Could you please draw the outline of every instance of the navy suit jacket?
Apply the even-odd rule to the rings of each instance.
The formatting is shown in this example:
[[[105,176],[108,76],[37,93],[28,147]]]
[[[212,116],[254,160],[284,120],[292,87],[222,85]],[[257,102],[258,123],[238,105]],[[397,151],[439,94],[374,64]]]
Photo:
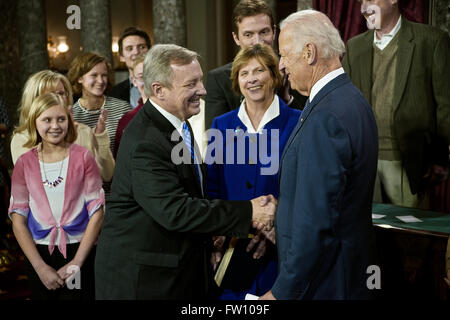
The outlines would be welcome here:
[[[359,90],[352,84],[346,74],[342,74],[331,81],[319,91],[303,114],[286,145],[281,159],[280,176],[280,193],[276,218],[276,239],[279,261],[279,274],[271,292],[278,299],[366,299],[372,297],[365,283],[370,275],[366,273],[367,267],[374,263],[374,243],[371,214],[372,197],[377,165],[378,144],[376,123],[371,107]]]

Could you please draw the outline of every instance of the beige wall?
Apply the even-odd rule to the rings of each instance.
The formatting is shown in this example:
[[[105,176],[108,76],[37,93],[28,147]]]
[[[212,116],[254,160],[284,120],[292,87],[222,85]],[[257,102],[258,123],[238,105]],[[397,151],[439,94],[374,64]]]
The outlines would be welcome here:
[[[60,70],[67,70],[70,62],[79,53],[81,45],[81,30],[69,30],[66,25],[66,21],[69,16],[66,12],[68,6],[75,4],[79,5],[79,0],[46,0],[47,24],[47,30],[48,36],[51,36],[53,41],[57,41],[58,36],[66,36],[70,50],[65,54],[54,59],[54,66]],[[110,0],[111,28],[113,37],[119,37],[123,30],[129,26],[136,26],[146,31],[153,40],[152,25],[152,0]],[[119,63],[118,57],[114,56],[114,67],[124,68],[124,65]]]
[[[230,62],[237,50],[231,35],[231,12],[233,5],[233,1],[227,0],[186,0],[186,21],[187,43],[188,48],[197,51],[202,57],[201,63],[205,74],[209,70]],[[66,71],[70,63],[81,50],[81,30],[69,30],[66,25],[66,21],[69,16],[66,12],[67,7],[73,4],[79,5],[79,0],[45,0],[47,15],[47,32],[53,41],[57,41],[58,36],[66,36],[70,51],[53,60],[55,68],[62,71]],[[150,36],[153,44],[152,0],[110,0],[111,23],[112,37],[119,37],[122,31],[129,26],[136,26],[146,31]],[[124,64],[119,62],[118,56],[114,55],[114,66],[116,70],[116,83],[128,75]]]
[[[69,30],[66,25],[66,21],[69,16],[66,12],[68,6],[73,5],[71,4],[79,5],[79,0],[47,0],[45,1],[47,17],[47,35],[52,38],[52,41],[57,42],[58,36],[66,36],[69,47],[69,51],[53,60],[55,67],[60,70],[67,70],[69,64],[76,56],[79,53],[81,45],[81,30]]]
[[[231,32],[231,15],[234,1],[228,0],[186,0],[187,32],[187,46],[191,49],[199,52],[202,57],[202,66],[205,76],[208,71],[231,61],[237,51],[237,47],[233,40]]]

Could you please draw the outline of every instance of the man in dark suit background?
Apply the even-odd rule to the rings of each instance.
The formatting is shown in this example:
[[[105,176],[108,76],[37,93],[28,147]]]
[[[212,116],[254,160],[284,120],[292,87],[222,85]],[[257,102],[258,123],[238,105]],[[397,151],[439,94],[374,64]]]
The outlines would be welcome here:
[[[246,48],[254,45],[258,43],[264,43],[272,47],[276,34],[276,28],[273,16],[272,10],[264,0],[241,0],[234,9],[232,17],[232,22],[233,30],[232,35],[236,45],[242,48]],[[240,106],[241,96],[235,94],[232,88],[230,79],[232,62],[208,72],[206,86],[207,94],[205,102],[205,128],[209,129],[215,117],[237,108]],[[284,78],[283,87],[279,90],[278,94],[288,106],[298,109],[303,108],[306,98],[290,88],[287,78]]]
[[[370,106],[359,90],[352,84],[341,66],[340,57],[344,51],[344,45],[337,30],[325,14],[312,10],[304,10],[291,15],[281,23],[279,45],[281,55],[280,68],[284,68],[293,88],[309,98],[298,123],[286,144],[281,160],[280,173],[280,191],[275,229],[279,264],[279,274],[271,291],[265,294],[261,299],[366,299],[371,296],[367,284],[367,268],[374,263],[374,245],[371,208],[377,161],[377,129],[374,116]]]
[[[273,196],[261,197],[248,201],[229,201],[217,200],[209,201],[203,198],[205,191],[205,170],[198,152],[191,153],[194,148],[194,137],[187,119],[200,111],[200,98],[206,94],[202,81],[203,76],[197,53],[175,45],[156,45],[147,54],[144,64],[145,93],[149,96],[149,100],[132,120],[125,131],[118,152],[111,193],[111,200],[107,204],[107,212],[99,240],[96,256],[96,299],[207,299],[211,277],[209,265],[213,235],[224,235],[247,238],[252,226],[259,229],[270,228],[273,222],[276,201]]]
[[[398,0],[383,0],[367,1],[362,2],[362,11],[367,20],[370,30],[349,40],[347,44],[343,65],[352,82],[358,87],[373,107],[379,130],[379,151],[378,172],[380,196],[374,199],[378,202],[392,203],[399,206],[414,207],[427,209],[429,205],[426,192],[431,186],[446,179],[448,171],[448,147],[450,143],[450,40],[448,34],[431,26],[411,22],[401,15]]]
[[[129,102],[133,109],[138,105],[138,101],[141,96],[138,89],[134,85],[131,78],[132,74],[133,63],[136,57],[141,53],[147,52],[151,46],[151,42],[148,34],[144,31],[134,27],[127,27],[124,31],[118,41],[120,61],[125,63],[129,71],[129,78],[117,84],[111,89],[110,96]]]

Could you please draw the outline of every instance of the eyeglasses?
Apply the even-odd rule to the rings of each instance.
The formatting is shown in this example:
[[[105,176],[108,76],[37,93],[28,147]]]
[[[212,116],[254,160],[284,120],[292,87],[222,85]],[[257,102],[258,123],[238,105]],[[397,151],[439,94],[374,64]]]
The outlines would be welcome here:
[[[64,98],[65,97],[69,96],[67,95],[69,94],[65,91],[54,91],[54,93],[59,95]]]

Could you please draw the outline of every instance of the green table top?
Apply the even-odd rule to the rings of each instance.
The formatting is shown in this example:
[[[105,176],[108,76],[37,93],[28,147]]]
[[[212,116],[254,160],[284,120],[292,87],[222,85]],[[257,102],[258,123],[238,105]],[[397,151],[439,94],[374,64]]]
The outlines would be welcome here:
[[[428,211],[385,204],[374,203],[372,207],[372,213],[378,215],[385,215],[384,217],[375,219],[373,218],[374,225],[386,225],[406,229],[412,229],[422,231],[428,231],[442,233],[450,235],[450,214]],[[412,216],[422,221],[419,222],[405,222],[397,218],[399,216]]]

